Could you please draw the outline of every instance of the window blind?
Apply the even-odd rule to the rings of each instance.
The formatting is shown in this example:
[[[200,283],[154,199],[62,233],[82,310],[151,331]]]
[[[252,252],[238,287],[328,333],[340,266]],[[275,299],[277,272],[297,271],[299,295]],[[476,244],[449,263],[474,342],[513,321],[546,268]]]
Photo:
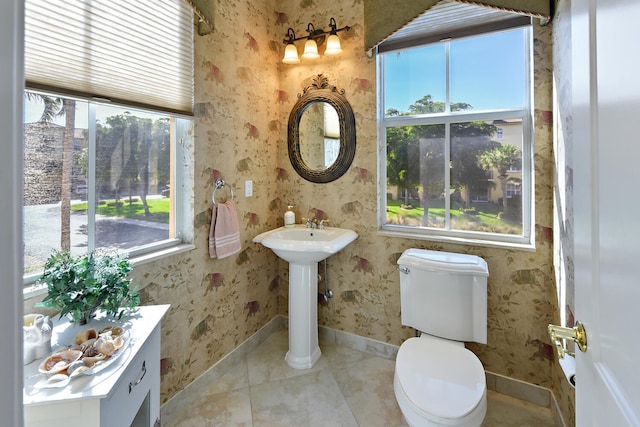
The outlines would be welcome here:
[[[458,38],[490,32],[531,25],[531,17],[503,10],[485,7],[454,1],[442,1],[398,30],[384,41],[378,45],[378,53],[382,53],[395,50],[408,48],[413,46],[437,42],[444,39]]]
[[[443,3],[453,3],[449,0],[364,0],[364,28],[365,50],[367,51],[377,46],[397,31],[434,6]],[[548,21],[551,19],[554,0],[454,0],[458,3],[480,6],[544,19]]]
[[[52,0],[25,0],[25,64],[26,86],[32,89],[50,90],[73,96],[105,98],[117,103],[191,115],[193,102],[193,12],[183,0]]]

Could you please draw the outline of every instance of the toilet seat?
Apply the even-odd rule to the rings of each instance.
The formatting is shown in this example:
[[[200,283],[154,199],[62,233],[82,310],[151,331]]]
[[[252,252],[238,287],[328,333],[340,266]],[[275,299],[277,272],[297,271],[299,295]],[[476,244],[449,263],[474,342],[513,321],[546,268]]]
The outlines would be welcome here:
[[[419,338],[412,338],[404,342],[399,349],[396,360],[395,384],[404,396],[403,403],[408,405],[413,412],[428,420],[446,425],[465,424],[465,418],[483,418],[486,410],[486,382],[484,369],[480,361],[472,352],[460,345],[443,339],[423,335]]]

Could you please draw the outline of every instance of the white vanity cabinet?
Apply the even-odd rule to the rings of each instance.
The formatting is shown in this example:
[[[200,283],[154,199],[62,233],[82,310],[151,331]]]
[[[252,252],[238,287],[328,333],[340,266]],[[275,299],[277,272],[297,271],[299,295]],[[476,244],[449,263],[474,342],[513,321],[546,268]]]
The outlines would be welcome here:
[[[38,374],[38,368],[43,358],[24,366],[25,382],[23,393],[25,427],[159,427],[160,405],[160,322],[170,305],[140,306],[136,312],[119,320],[98,317],[85,325],[75,325],[64,319],[54,324],[52,348],[73,344],[76,334],[82,330],[92,328],[99,330],[108,325],[120,324],[127,332],[127,339],[118,356],[102,368],[97,367],[95,373],[72,379],[66,386],[59,388],[41,388],[42,376]],[[33,387],[37,378],[39,382]]]

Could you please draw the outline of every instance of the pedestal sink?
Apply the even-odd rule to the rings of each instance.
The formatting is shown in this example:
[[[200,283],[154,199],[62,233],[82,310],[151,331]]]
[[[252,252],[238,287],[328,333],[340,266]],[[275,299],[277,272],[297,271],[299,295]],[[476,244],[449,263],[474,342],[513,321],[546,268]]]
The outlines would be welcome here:
[[[302,225],[296,225],[290,228],[281,227],[261,234],[255,237],[253,241],[273,250],[275,254],[289,263],[289,349],[284,358],[290,367],[297,369],[310,369],[320,357],[321,353],[318,343],[317,310],[317,284],[318,268],[317,263],[340,251],[359,236],[352,230],[330,227],[319,229],[308,228]]]

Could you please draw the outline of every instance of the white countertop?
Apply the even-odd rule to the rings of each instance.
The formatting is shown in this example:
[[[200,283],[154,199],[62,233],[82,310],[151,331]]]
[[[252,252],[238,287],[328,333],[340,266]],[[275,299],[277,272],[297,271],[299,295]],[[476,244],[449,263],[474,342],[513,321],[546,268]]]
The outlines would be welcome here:
[[[119,320],[107,318],[101,313],[85,325],[77,325],[70,322],[67,318],[53,319],[54,327],[51,341],[53,350],[73,344],[77,333],[85,329],[94,328],[100,330],[109,325],[117,325],[123,327],[128,333],[127,340],[112,361],[107,360],[104,367],[97,366],[93,375],[81,375],[71,380],[66,386],[59,388],[35,388],[31,386],[36,383],[42,384],[43,374],[38,373],[38,367],[44,358],[38,359],[24,366],[24,375],[23,402],[24,406],[56,402],[56,401],[92,398],[102,398],[107,396],[122,374],[128,361],[132,359],[138,352],[147,338],[153,331],[169,308],[169,305],[154,305],[152,306],[141,306],[129,315],[125,315]]]

